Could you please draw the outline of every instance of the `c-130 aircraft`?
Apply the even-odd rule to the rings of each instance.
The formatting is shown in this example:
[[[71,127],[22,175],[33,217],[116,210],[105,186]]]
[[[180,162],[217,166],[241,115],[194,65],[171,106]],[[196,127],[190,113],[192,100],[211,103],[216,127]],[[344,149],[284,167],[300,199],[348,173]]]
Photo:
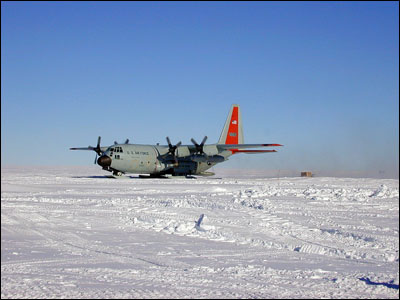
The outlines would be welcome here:
[[[70,150],[92,150],[97,153],[95,161],[99,165],[105,170],[112,172],[114,176],[120,176],[125,173],[142,174],[149,174],[149,177],[165,177],[165,175],[180,176],[190,176],[194,175],[207,176],[211,176],[216,174],[206,171],[218,163],[226,161],[231,156],[238,153],[257,154],[261,153],[278,152],[275,150],[250,150],[249,148],[280,146],[280,144],[244,144],[242,121],[240,109],[239,105],[233,104],[230,110],[218,142],[219,143],[206,145],[207,136],[205,136],[199,145],[192,137],[192,145],[183,145],[180,141],[176,145],[172,145],[169,137],[166,137],[168,145],[151,145],[129,144],[128,138],[123,145],[116,143],[108,147],[100,147],[101,136],[98,137],[98,142],[96,147],[70,148]],[[101,156],[97,159],[97,155]]]

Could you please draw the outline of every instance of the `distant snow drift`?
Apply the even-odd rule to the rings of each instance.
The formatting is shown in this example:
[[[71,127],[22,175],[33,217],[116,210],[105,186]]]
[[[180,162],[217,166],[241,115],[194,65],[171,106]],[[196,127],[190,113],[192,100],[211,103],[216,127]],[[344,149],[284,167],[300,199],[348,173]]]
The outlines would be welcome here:
[[[1,187],[1,298],[399,298],[399,180],[382,179],[308,178],[246,178],[242,173],[240,178],[158,179],[109,179],[97,168],[55,168],[2,168]]]

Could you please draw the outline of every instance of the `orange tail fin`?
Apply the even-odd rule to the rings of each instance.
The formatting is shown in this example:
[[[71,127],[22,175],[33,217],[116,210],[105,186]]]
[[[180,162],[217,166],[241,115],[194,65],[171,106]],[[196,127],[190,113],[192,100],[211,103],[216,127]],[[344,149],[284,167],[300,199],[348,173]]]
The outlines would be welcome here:
[[[242,123],[241,115],[240,110],[240,106],[236,104],[232,104],[231,108],[227,118],[222,132],[219,140],[217,144],[242,144],[244,143]]]

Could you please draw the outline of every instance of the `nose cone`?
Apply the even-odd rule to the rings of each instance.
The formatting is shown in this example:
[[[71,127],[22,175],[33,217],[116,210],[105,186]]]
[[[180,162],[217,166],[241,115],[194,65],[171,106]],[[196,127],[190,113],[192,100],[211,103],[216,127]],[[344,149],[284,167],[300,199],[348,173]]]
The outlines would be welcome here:
[[[109,156],[105,155],[104,155],[100,157],[99,157],[97,161],[97,164],[103,167],[109,167],[111,164],[111,158]]]

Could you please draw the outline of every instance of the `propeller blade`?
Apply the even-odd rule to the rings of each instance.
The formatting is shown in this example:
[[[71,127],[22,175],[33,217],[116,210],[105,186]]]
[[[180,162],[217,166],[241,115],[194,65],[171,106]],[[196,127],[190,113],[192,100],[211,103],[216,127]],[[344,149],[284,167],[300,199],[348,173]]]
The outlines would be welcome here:
[[[194,145],[195,145],[196,149],[196,153],[204,154],[207,158],[207,155],[204,153],[203,148],[206,141],[208,137],[206,136],[205,136],[202,141],[200,145],[192,138],[191,140]]]
[[[169,148],[168,155],[169,153],[172,157],[174,161],[175,166],[179,165],[178,164],[178,160],[177,157],[175,153],[177,148],[182,144],[180,140],[176,145],[172,145],[170,140],[169,137],[166,137],[166,138],[168,145]]]
[[[172,146],[172,145],[168,136],[166,137],[169,148],[173,147]]]
[[[191,139],[192,143],[197,147],[199,146],[196,141],[192,138]]]
[[[93,148],[93,149],[98,155],[102,155],[102,152],[100,146],[101,138],[99,135],[97,144],[96,148]]]
[[[204,146],[205,143],[208,137],[206,136],[205,136],[202,141],[200,145],[203,146]]]
[[[97,154],[96,152],[95,161],[94,159],[94,164],[96,164],[97,160]]]

